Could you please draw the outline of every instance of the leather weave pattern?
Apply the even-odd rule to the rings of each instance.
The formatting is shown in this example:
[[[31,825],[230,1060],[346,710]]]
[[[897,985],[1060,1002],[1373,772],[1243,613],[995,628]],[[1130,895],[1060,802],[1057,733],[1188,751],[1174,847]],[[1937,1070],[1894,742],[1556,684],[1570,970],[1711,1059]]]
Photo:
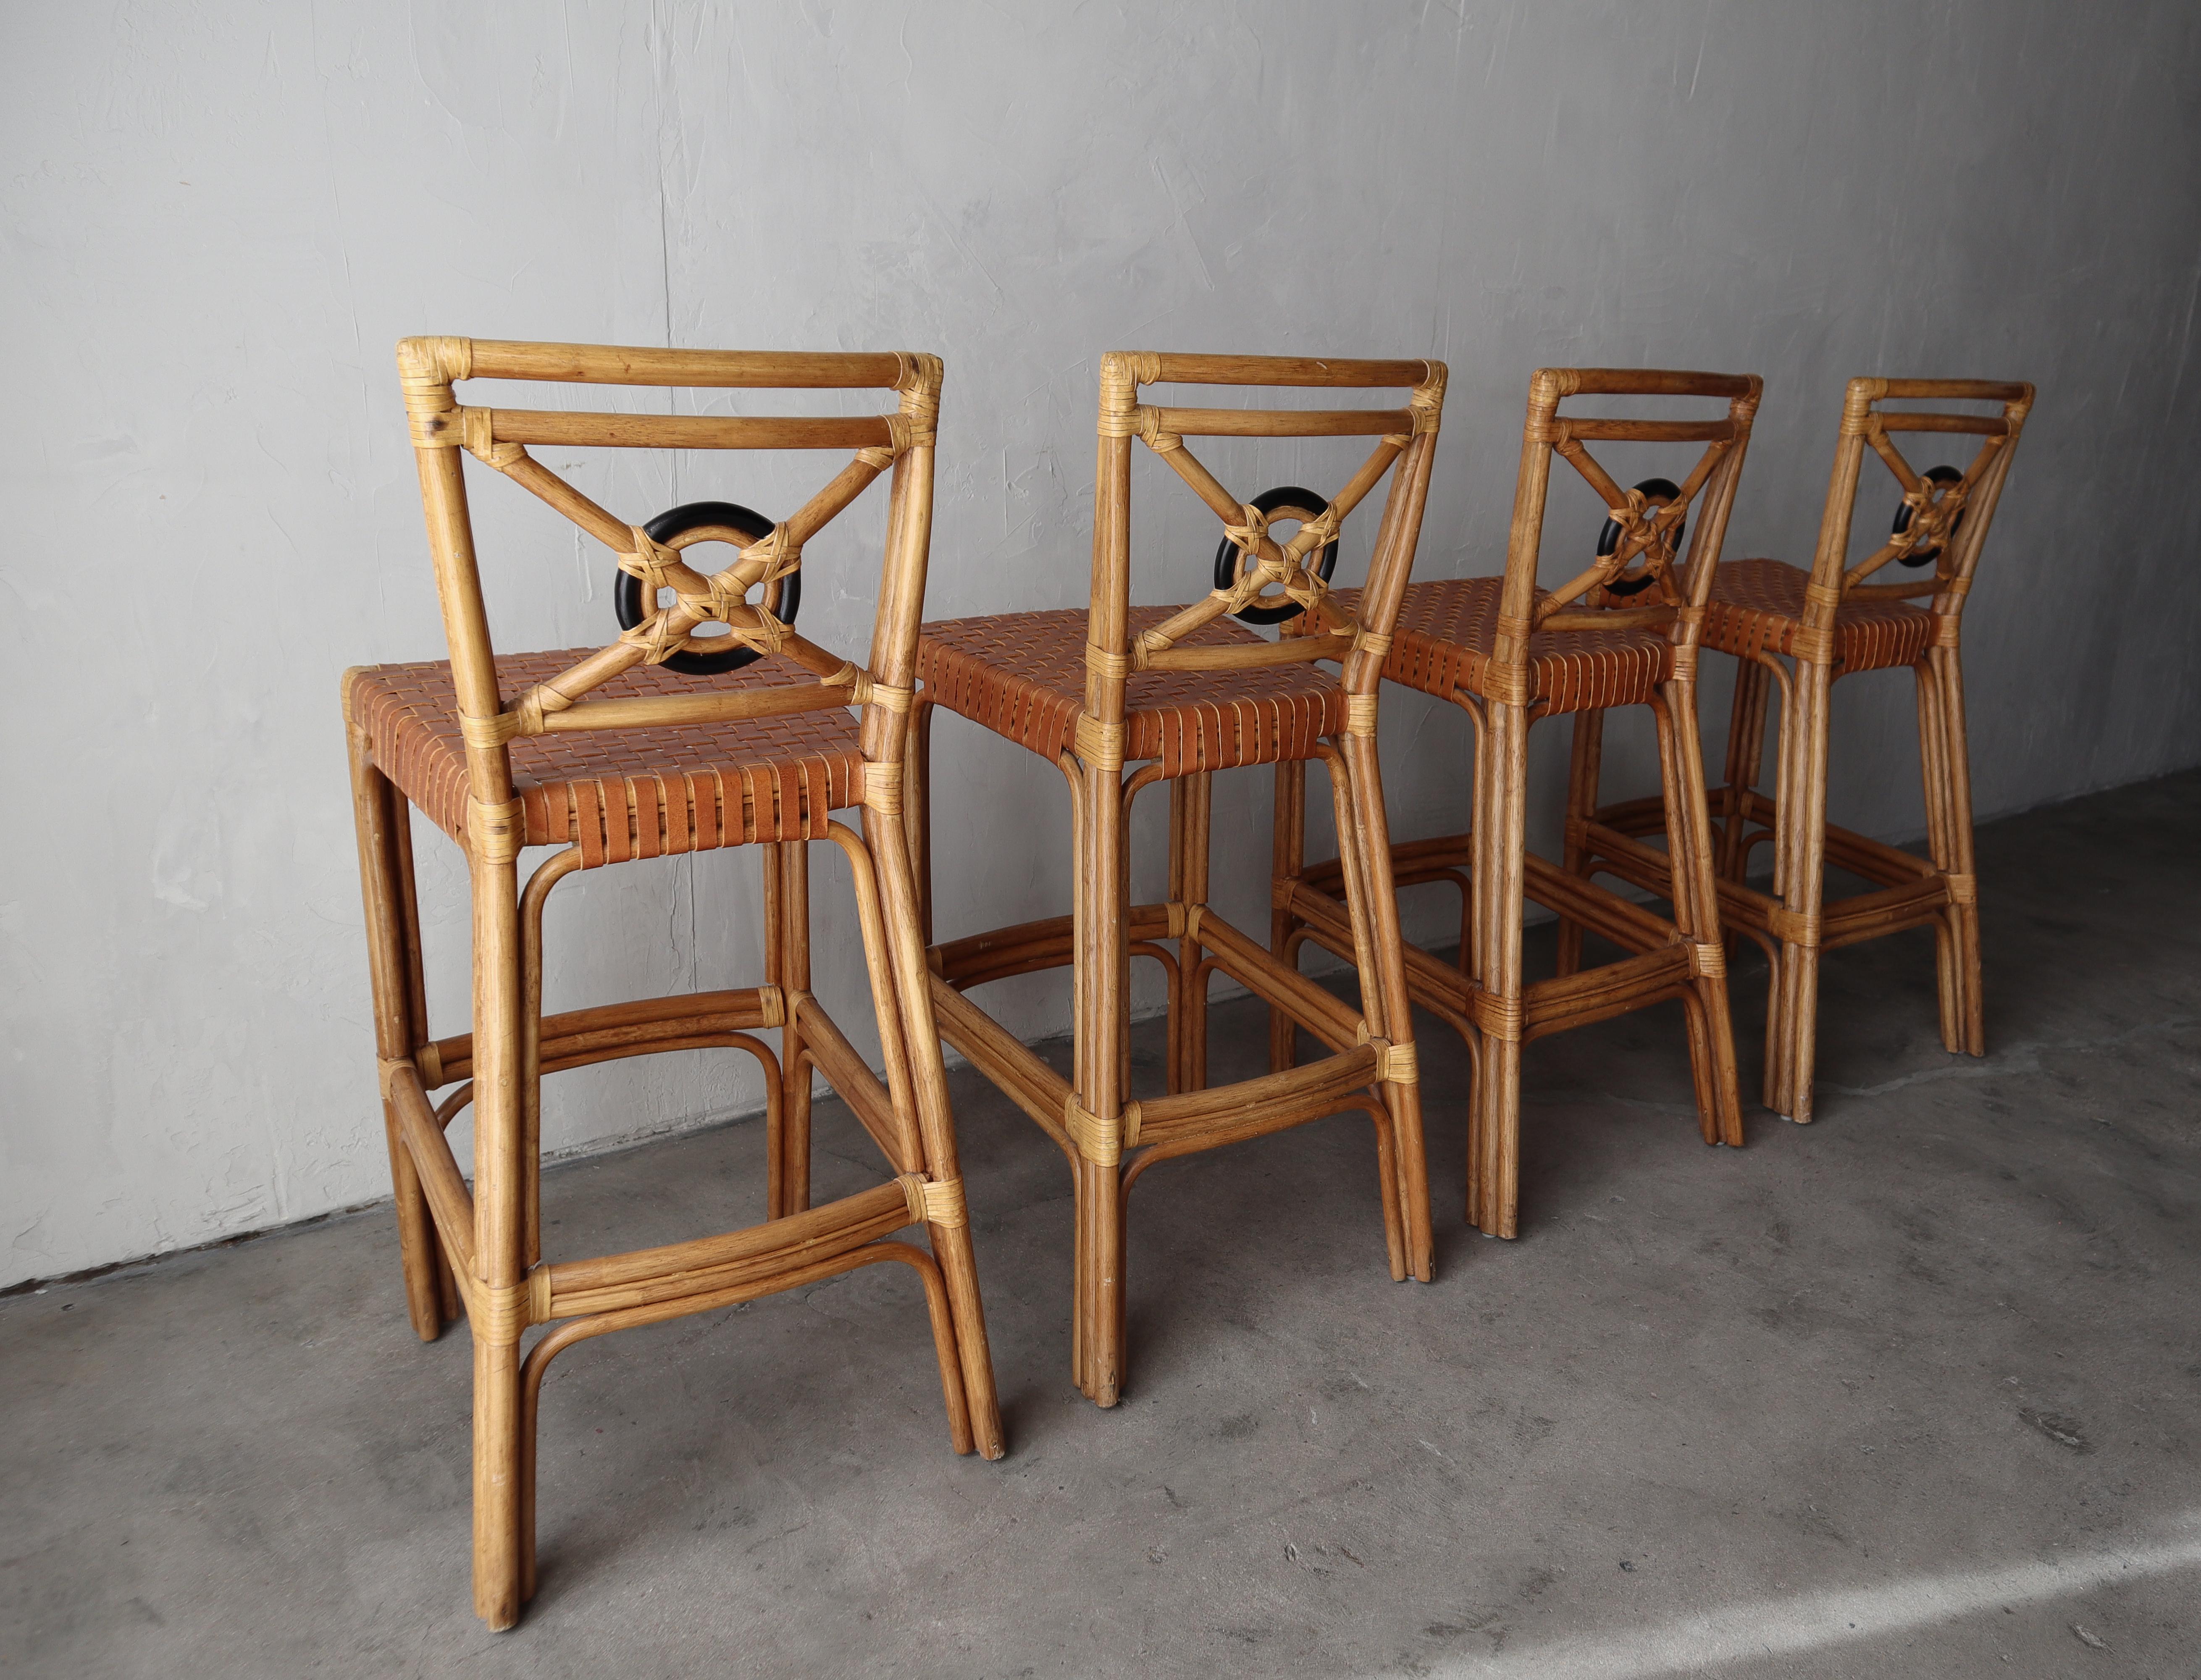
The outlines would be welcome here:
[[[1429,581],[1411,584],[1405,592],[1384,674],[1390,680],[1444,698],[1459,690],[1480,696],[1495,638],[1503,579],[1492,577]],[[1671,646],[1656,629],[1623,628],[1608,631],[1565,629],[1535,632],[1529,643],[1533,697],[1553,714],[1645,703],[1670,673]],[[1344,611],[1356,610],[1358,591],[1339,591],[1336,598]]]
[[[580,844],[584,867],[731,846],[825,837],[831,811],[860,802],[864,778],[856,722],[844,710],[834,709],[727,723],[560,733],[519,738],[509,744],[514,794],[524,808],[525,846]],[[463,842],[469,784],[450,667],[441,661],[371,667],[357,673],[348,692],[349,720],[364,730],[375,765],[444,832]],[[731,676],[700,680],[641,665],[604,683],[590,699],[655,697],[810,683],[815,678],[787,660],[769,656]],[[508,695],[559,674],[591,649],[506,655],[497,660],[500,684]]]
[[[1746,659],[1759,652],[1789,655],[1805,611],[1808,573],[1784,562],[1767,558],[1723,562],[1715,578],[1704,627],[1704,645]],[[1846,673],[1914,665],[1922,658],[1934,635],[1934,614],[1905,601],[1864,599],[1842,602],[1836,609],[1836,649],[1839,669]]]
[[[1308,664],[1265,669],[1211,672],[1132,671],[1126,678],[1126,761],[1159,760],[1167,776],[1311,757],[1320,737],[1343,731],[1347,708],[1335,668]],[[1074,608],[936,622],[921,627],[917,673],[938,703],[1052,761],[1073,749],[1077,721],[1085,705],[1087,610]],[[1182,638],[1183,648],[1259,643],[1252,631],[1218,620]],[[1133,608],[1128,616],[1130,635],[1165,620],[1179,608]]]

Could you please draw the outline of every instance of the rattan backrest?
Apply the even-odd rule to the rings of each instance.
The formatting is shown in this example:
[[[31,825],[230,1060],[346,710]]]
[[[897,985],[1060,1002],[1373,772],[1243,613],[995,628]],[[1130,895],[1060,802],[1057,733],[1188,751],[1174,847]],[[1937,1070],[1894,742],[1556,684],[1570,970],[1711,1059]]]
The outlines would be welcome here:
[[[1120,725],[1129,671],[1250,668],[1326,659],[1342,661],[1347,692],[1373,696],[1414,555],[1442,407],[1447,371],[1442,362],[1112,352],[1102,358],[1086,714],[1106,727]],[[1128,635],[1130,443],[1136,438],[1165,461],[1221,520],[1226,538],[1240,553],[1235,580],[1133,639]],[[1267,532],[1271,515],[1227,490],[1185,445],[1190,437],[1302,438],[1358,436],[1378,440],[1363,466],[1291,539],[1280,544]],[[1410,392],[1404,408],[1335,410],[1174,408],[1141,403],[1141,388],[1158,383],[1257,388],[1401,389]],[[1328,597],[1326,577],[1310,560],[1334,543],[1341,524],[1388,473],[1391,480],[1356,621]],[[1180,640],[1227,613],[1284,603],[1304,609],[1277,643],[1180,647]]]
[[[542,732],[725,721],[864,703],[864,751],[874,762],[900,762],[902,714],[909,708],[928,552],[941,361],[932,355],[718,352],[415,337],[399,344],[398,363],[416,455],[476,802],[500,808],[510,800],[508,742]],[[622,572],[641,580],[643,612],[635,628],[562,673],[508,700],[500,689],[487,624],[461,458],[468,455],[539,497],[614,552]],[[705,577],[642,528],[609,513],[528,455],[529,444],[650,449],[853,450],[853,458],[793,516],[742,547],[732,566]],[[807,640],[774,614],[777,590],[796,573],[804,545],[890,467],[893,472],[883,573],[868,664],[861,667]],[[723,417],[508,409],[461,406],[452,386],[473,378],[697,389],[876,389],[901,394],[895,412],[849,417]],[[707,643],[780,654],[818,676],[819,683],[698,690],[678,697],[588,700],[590,691],[636,663],[660,663],[688,648],[691,631],[708,621],[725,625],[729,637]]]
[[[2010,464],[2035,394],[2028,383],[1858,378],[1847,385],[1840,434],[1806,605],[1806,624],[1823,628],[1843,599],[1934,596],[1935,614],[1952,619],[1960,614]],[[1891,537],[1875,551],[1853,566],[1846,563],[1865,451],[1869,446],[1893,474],[1901,496]],[[1910,465],[1891,433],[1975,435],[1981,440],[1968,467],[1930,467],[1922,473]],[[1887,400],[1964,401],[1999,403],[2000,414],[1881,408]],[[1911,567],[1933,563],[1934,573],[1907,581],[1867,582],[1895,561]]]
[[[1545,368],[1532,376],[1493,664],[1522,673],[1515,685],[1525,695],[1529,637],[1535,630],[1654,625],[1664,626],[1679,646],[1694,648],[1763,386],[1758,376],[1660,370]],[[1538,575],[1552,457],[1565,460],[1606,507],[1609,548],[1555,589],[1540,590]],[[1624,490],[1586,446],[1595,442],[1700,443],[1705,446],[1694,467],[1663,503],[1649,502],[1640,487]],[[1558,412],[1565,399],[1589,396],[1728,399],[1728,414],[1717,420],[1610,419]],[[1629,588],[1655,588],[1656,595],[1640,606],[1609,606],[1624,578]],[[1687,554],[1676,556],[1675,537],[1687,526]]]

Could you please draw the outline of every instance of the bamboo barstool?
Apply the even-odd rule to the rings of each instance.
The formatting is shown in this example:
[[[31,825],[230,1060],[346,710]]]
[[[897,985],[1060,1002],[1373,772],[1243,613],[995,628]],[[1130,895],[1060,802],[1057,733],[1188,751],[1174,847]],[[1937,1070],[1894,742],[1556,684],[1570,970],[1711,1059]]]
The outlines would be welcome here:
[[[511,1626],[534,1589],[534,1423],[542,1377],[556,1354],[589,1336],[731,1305],[887,1260],[908,1265],[923,1281],[954,1450],[1001,1456],[1001,1434],[902,820],[905,739],[927,561],[941,362],[923,354],[784,355],[436,338],[406,339],[398,353],[451,661],[353,669],[343,681],[384,1098],[408,1306],[418,1334],[431,1341],[463,1304],[474,1340],[473,1571],[475,1611],[495,1629]],[[696,1049],[734,1049],[756,1058],[767,1080],[768,1222],[725,1234],[596,1259],[542,1259],[538,1154],[540,1074],[626,1057]],[[541,1014],[543,907],[556,882],[582,869],[742,844],[762,848],[766,984]],[[467,454],[538,496],[617,555],[623,636],[602,649],[496,655],[490,643],[461,465]],[[854,459],[789,520],[774,525],[729,503],[691,504],[638,527],[610,514],[528,454],[541,446],[854,451]],[[663,387],[880,389],[901,393],[898,413],[849,418],[735,418],[461,408],[451,387],[470,377]],[[869,665],[844,661],[793,630],[803,546],[890,467],[888,534]],[[465,852],[472,899],[472,1031],[434,1040],[429,1035],[409,830],[417,808]],[[834,842],[850,862],[887,1076],[883,1084],[809,991],[807,847]],[[878,1143],[896,1177],[819,1207],[809,1207],[807,1120],[812,1070],[824,1074]],[[476,1117],[471,1187],[443,1133],[470,1103]],[[732,547],[732,563],[708,576],[687,563],[696,543]],[[529,846],[560,847],[520,888],[517,862]],[[891,1234],[922,1225],[930,1252]],[[830,813],[860,808],[860,836]],[[521,1357],[530,1325],[554,1326]],[[779,1031],[778,1056],[754,1033]]]
[[[1800,1123],[1811,1119],[1819,953],[1921,925],[1935,931],[1941,1037],[1949,1052],[1985,1054],[1976,883],[1958,633],[1962,609],[2034,391],[2028,383],[1860,379],[1850,381],[1829,491],[1811,572],[1771,559],[1745,559],[1721,567],[1705,617],[1705,643],[1739,660],[1724,784],[1711,795],[1718,821],[1719,905],[1725,926],[1756,939],[1771,958],[1764,1090],[1765,1106]],[[1837,677],[1906,667],[1916,678],[1928,856],[1922,860],[1825,819],[1831,690]],[[1664,892],[1665,856],[1638,839],[1664,826],[1661,813],[1642,800],[1598,809],[1594,767],[1573,784],[1570,829],[1585,836],[1580,861]],[[1854,566],[1847,562],[1862,463],[1868,445],[1893,474],[1901,492],[1889,539]],[[1982,440],[1970,466],[1914,470],[1891,433],[1977,435]],[[1781,696],[1775,794],[1758,791],[1769,696],[1776,682]],[[1877,889],[1826,904],[1822,875],[1828,859]],[[1887,400],[1997,402],[1999,414],[1881,408]],[[1773,892],[1762,893],[1745,883],[1752,849],[1774,842]],[[1890,565],[1935,570],[1912,580],[1867,582]]]
[[[1251,1138],[1354,1107],[1373,1119],[1391,1275],[1429,1279],[1431,1254],[1418,1091],[1375,738],[1377,673],[1415,550],[1442,406],[1441,363],[1114,353],[1103,357],[1091,608],[929,624],[920,636],[912,822],[922,841],[931,708],[942,705],[1057,764],[1071,789],[1075,850],[1075,913],[934,945],[934,1004],[941,1031],[1065,1150],[1076,1186],[1072,1377],[1099,1405],[1114,1405],[1124,1378],[1127,1193],[1154,1162]],[[1283,966],[1207,905],[1212,777],[1219,770],[1312,760],[1329,767],[1342,848],[1355,863],[1348,921],[1359,960],[1363,996],[1358,1010]],[[1189,608],[1130,606],[1130,446],[1136,438],[1161,457],[1224,523],[1214,592]],[[1212,1090],[1206,1080],[1206,985],[1219,971],[1302,1024],[1335,1053],[1309,1067]],[[1291,487],[1245,502],[1224,489],[1186,446],[1191,438],[1370,438],[1376,449],[1330,499]],[[988,982],[1065,965],[1075,969],[1075,1077],[1067,1082],[964,995]],[[1158,383],[1246,387],[1412,388],[1405,408],[1346,411],[1165,408],[1141,403],[1140,387]],[[1170,984],[1167,1092],[1139,1101],[1129,1096],[1128,964],[1133,955],[1160,963]],[[1171,786],[1169,899],[1129,906],[1128,818],[1137,795],[1160,781]],[[1388,473],[1391,479],[1359,618],[1335,609],[1326,586],[1341,525]],[[1282,625],[1273,643],[1229,619]],[[1279,543],[1269,526],[1299,520],[1298,533]]]
[[[1400,885],[1449,880],[1463,892],[1463,933],[1458,968],[1409,947],[1406,964],[1414,1000],[1462,1033],[1473,1066],[1466,1217],[1488,1235],[1517,1235],[1521,1053],[1527,1042],[1676,996],[1684,1003],[1700,1129],[1706,1143],[1743,1143],[1694,699],[1698,632],[1762,388],[1758,377],[1660,371],[1544,369],[1533,377],[1504,577],[1424,582],[1406,589],[1383,675],[1460,706],[1475,725],[1472,828],[1466,833],[1399,843],[1392,854]],[[1543,718],[1575,714],[1575,775],[1597,758],[1601,708],[1641,704],[1655,719],[1664,790],[1657,805],[1674,819],[1683,884],[1667,919],[1529,851],[1525,837],[1528,729]],[[1351,958],[1337,866],[1304,863],[1304,771],[1278,774],[1273,949],[1289,963],[1307,940]],[[1539,590],[1537,574],[1552,455],[1570,463],[1605,503],[1608,517],[1591,565],[1554,590]],[[1583,445],[1599,441],[1705,444],[1695,467],[1681,484],[1654,479],[1624,491]],[[1564,398],[1594,395],[1727,398],[1727,416],[1713,420],[1600,419],[1558,414]],[[1533,900],[1564,917],[1559,975],[1531,984],[1523,978],[1523,900]],[[1578,972],[1580,927],[1589,927],[1631,955],[1589,972]],[[1289,1066],[1294,1049],[1289,1023],[1272,1023],[1271,1067]],[[1676,561],[1693,505],[1700,507],[1685,561]]]

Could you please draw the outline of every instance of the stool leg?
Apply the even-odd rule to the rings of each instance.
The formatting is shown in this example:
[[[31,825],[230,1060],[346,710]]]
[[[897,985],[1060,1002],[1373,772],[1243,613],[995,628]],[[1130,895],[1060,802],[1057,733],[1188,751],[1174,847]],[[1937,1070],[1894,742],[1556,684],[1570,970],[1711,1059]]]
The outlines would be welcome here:
[[[1076,935],[1076,1093],[1086,1111],[1107,1119],[1120,1117],[1125,1096],[1124,1074],[1127,1039],[1127,943],[1128,854],[1120,770],[1097,764],[1086,767],[1077,839],[1077,873],[1082,912]],[[1124,1195],[1117,1162],[1081,1159],[1077,1166],[1080,1387],[1099,1405],[1113,1406],[1119,1396],[1124,1367]]]
[[[1663,685],[1660,703],[1654,707],[1662,764],[1674,922],[1678,931],[1698,948],[1697,973],[1693,984],[1695,1007],[1687,1011],[1693,1080],[1704,1141],[1740,1147],[1743,1141],[1739,1087],[1725,968],[1725,952],[1717,910],[1714,853],[1693,681],[1674,680]]]
[[[1828,746],[1833,667],[1799,659],[1794,670],[1794,717],[1784,720],[1782,781],[1776,818],[1781,825],[1783,859],[1780,890],[1793,925],[1817,928],[1823,896]],[[1812,1118],[1818,959],[1816,931],[1805,942],[1785,936],[1781,941],[1777,1010],[1769,1026],[1770,1044],[1777,1035],[1778,1059],[1769,1054],[1768,1106],[1800,1124]]]
[[[906,743],[905,819],[919,935],[928,949],[934,941],[933,885],[930,866],[930,752],[935,704],[922,690],[913,701]]]
[[[1271,952],[1286,966],[1296,966],[1294,936],[1300,924],[1282,901],[1298,882],[1304,869],[1307,770],[1305,761],[1294,760],[1276,765],[1273,810]],[[1272,1072],[1286,1072],[1296,1064],[1296,1024],[1288,1013],[1272,1005],[1269,1011],[1269,1070]]]
[[[405,976],[411,1022],[409,1040],[417,1046],[429,1041],[425,974],[409,808],[392,784],[390,794],[396,819],[390,829],[399,875],[401,926],[406,958]],[[424,1222],[436,1280],[441,1320],[445,1326],[458,1322],[464,1310],[448,1251],[428,1216]],[[408,1163],[417,1184],[419,1176],[408,1156]]]
[[[1719,791],[1717,872],[1721,879],[1740,882],[1746,877],[1749,854],[1746,841],[1749,796],[1757,784],[1762,763],[1771,673],[1753,659],[1738,660],[1727,748],[1725,784]]]
[[[425,1013],[417,1007],[404,920],[410,874],[409,847],[401,851],[396,837],[410,818],[405,798],[373,766],[364,734],[350,730],[349,760],[367,932],[378,1057],[388,1060],[408,1055],[415,1046],[415,1023]],[[425,1342],[436,1340],[445,1321],[437,1278],[438,1242],[417,1170],[402,1137],[394,1105],[386,1097],[383,1104],[399,1237],[401,1266],[408,1316],[416,1334]]]
[[[1952,869],[1946,769],[1946,744],[1938,678],[1931,666],[1930,655],[1914,667],[1928,850],[1936,867],[1946,873]],[[1962,1051],[1962,981],[1953,905],[1945,905],[1933,923],[1940,1035],[1946,1049],[1954,1054]]]
[[[1952,949],[1942,982],[1942,1029],[1945,1045],[1952,1051],[1981,1056],[1986,1053],[1974,832],[1967,735],[1959,652],[1954,646],[1930,649],[1921,678],[1922,738],[1927,734],[1926,702],[1932,698],[1934,756],[1928,767],[1929,811],[1939,815],[1929,828],[1937,868],[1974,883],[1974,902],[1952,903],[1944,913]]]
[[[492,1342],[477,1332],[474,1352],[473,1455],[473,1589],[475,1613],[494,1630],[508,1630],[517,1622],[523,1597],[522,1577],[519,1354],[517,1342]]]
[[[472,1316],[475,1352],[473,1460],[473,1591],[476,1612],[494,1630],[515,1624],[521,1600],[520,1310],[525,1296],[525,1211],[530,1180],[538,1166],[524,1154],[521,939],[514,862],[477,861],[472,867],[475,1102],[475,1258],[487,1311]]]
[[[1474,841],[1477,980],[1498,1017],[1484,1032],[1470,1135],[1469,1222],[1487,1234],[1511,1238],[1517,1231],[1519,1096],[1522,1043],[1519,1027],[1523,988],[1522,957],[1525,837],[1528,708],[1493,701],[1488,702],[1488,726],[1478,743]]]
[[[1174,779],[1171,784],[1171,852],[1168,898],[1188,906],[1205,903],[1209,891],[1212,838],[1212,775],[1205,773]],[[1197,938],[1189,936],[1179,941],[1178,1007],[1171,1013],[1169,1089],[1172,1093],[1203,1090],[1206,1085],[1207,1014],[1206,985],[1199,971],[1204,954]]]
[[[977,1280],[975,1260],[967,1229],[948,1231],[932,1226],[930,1237],[942,1266],[963,1376],[966,1411],[975,1447],[987,1459],[999,1459],[1005,1451],[1005,1439]],[[930,816],[930,753],[935,704],[922,690],[913,702],[906,742],[904,840],[919,966],[934,938]],[[942,1102],[945,1099],[944,1072],[927,982],[913,988],[907,1006],[913,1067],[938,1066]]]
[[[1341,850],[1348,842],[1359,853],[1358,869],[1346,871],[1348,883],[1357,873],[1364,886],[1364,902],[1354,913],[1366,919],[1373,965],[1363,977],[1363,1015],[1376,1014],[1369,1026],[1395,1046],[1411,1050],[1415,1040],[1376,740],[1373,736],[1347,732],[1341,747],[1348,774],[1348,798],[1341,801]],[[1432,1281],[1434,1253],[1418,1071],[1412,1077],[1385,1080],[1378,1089],[1391,1118],[1391,1154],[1404,1241],[1406,1272],[1418,1282]],[[1371,992],[1376,1009],[1369,1010]]]
[[[807,843],[778,843],[764,848],[767,924],[772,925],[777,910],[777,939],[767,940],[767,979],[780,988],[789,1010],[783,1029],[778,1137],[769,1140],[768,1217],[778,1219],[807,1210],[811,1205],[812,1071],[804,1058],[801,1032],[794,1011],[794,1000],[811,989],[811,967]]]
[[[1563,866],[1570,874],[1588,876],[1589,856],[1582,825],[1594,818],[1598,807],[1604,710],[1579,712],[1573,718]],[[1580,971],[1583,931],[1580,923],[1561,916],[1557,931],[1557,974],[1571,975]]]
[[[908,825],[893,816],[866,810],[864,820],[878,888],[888,949],[878,955],[889,966],[910,1070],[926,1172],[936,1183],[960,1180],[960,1171],[940,1040],[930,1003],[930,978],[919,917],[919,892],[908,843]],[[958,1439],[958,1451],[976,1448],[989,1460],[1003,1456],[1005,1440],[968,1224],[928,1224],[928,1235],[945,1283],[968,1420],[968,1441]]]

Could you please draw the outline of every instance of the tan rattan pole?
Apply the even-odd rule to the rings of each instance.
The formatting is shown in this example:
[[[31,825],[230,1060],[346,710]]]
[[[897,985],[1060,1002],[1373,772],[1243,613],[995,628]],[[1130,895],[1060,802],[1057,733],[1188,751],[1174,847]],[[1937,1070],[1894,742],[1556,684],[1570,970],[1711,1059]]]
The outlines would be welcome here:
[[[410,1058],[416,1045],[407,910],[410,858],[397,843],[410,819],[404,798],[375,768],[365,731],[351,718],[354,671],[345,673],[343,690],[374,1015],[377,1058],[386,1066]],[[395,1101],[385,1091],[383,1102],[408,1312],[415,1333],[424,1341],[435,1340],[443,1325],[437,1289],[437,1242],[431,1213],[402,1131]]]
[[[471,339],[471,371],[466,377],[619,385],[723,388],[895,388],[907,376],[911,358],[904,355],[712,351]]]
[[[883,417],[731,417],[497,409],[491,412],[491,437],[496,443],[579,447],[737,449],[892,449],[893,432]]]
[[[1145,357],[1144,382],[1268,386],[1399,388],[1423,385],[1432,364],[1424,361],[1165,353]]]
[[[1582,367],[1551,370],[1564,384],[1553,396],[1599,395],[1691,396],[1734,399],[1751,395],[1753,375],[1725,375],[1687,370],[1601,368]]]
[[[468,738],[469,811],[479,816],[469,849],[474,960],[472,1017],[476,1055],[473,1281],[502,1304],[524,1285],[525,1163],[520,1158],[522,1138],[517,858],[508,762],[502,743]],[[399,372],[415,443],[424,503],[461,719],[493,720],[502,709],[457,450],[440,443],[437,430],[455,417],[450,383],[471,372],[471,346],[463,339],[408,339],[399,345]],[[521,1565],[519,1546],[519,1317],[502,1310],[478,1317],[474,1330],[474,1608],[493,1629],[513,1625],[520,1606]]]
[[[936,467],[936,435],[944,370],[936,357],[922,356],[901,386],[900,450],[895,463],[888,539],[871,659],[880,702],[889,692],[901,696],[901,705],[872,704],[865,710],[861,742],[871,775],[897,789],[906,784],[907,707],[915,684],[915,649],[928,574]],[[875,799],[864,814],[864,835],[876,868],[884,931],[883,949],[901,1030],[907,1036],[916,1123],[924,1172],[936,1183],[960,1182],[960,1166],[922,931],[924,914],[904,813]],[[979,1452],[997,1459],[1005,1449],[970,1232],[964,1220],[928,1222],[929,1238],[940,1258]]]
[[[1868,381],[1875,389],[1875,399],[1918,400],[1937,399],[1989,401],[2011,404],[2030,405],[2035,389],[2026,382],[1890,379]]]
[[[542,720],[544,732],[551,733],[737,722],[845,707],[851,702],[848,690],[814,684],[789,685],[728,692],[580,702],[564,710],[545,713]]]
[[[890,1181],[820,1207],[742,1231],[591,1260],[555,1263],[548,1267],[552,1318],[606,1308],[572,1301],[657,1280],[678,1281],[684,1275],[766,1258],[783,1264],[798,1256],[806,1258],[897,1229],[907,1220],[904,1197],[898,1185]],[[881,1216],[893,1217],[895,1223],[875,1229]]]
[[[1149,649],[1140,661],[1143,668],[1159,671],[1210,671],[1271,668],[1322,661],[1342,661],[1352,649],[1355,639],[1351,631],[1288,638],[1276,643],[1223,646],[1198,645]]]
[[[1410,410],[1302,410],[1158,408],[1145,410],[1159,432],[1183,437],[1301,438],[1389,435],[1407,432],[1412,428],[1413,415]]]
[[[1732,442],[1737,432],[1732,420],[1692,421],[1645,420],[1568,417],[1555,420],[1552,426],[1552,440],[1658,442]]]

